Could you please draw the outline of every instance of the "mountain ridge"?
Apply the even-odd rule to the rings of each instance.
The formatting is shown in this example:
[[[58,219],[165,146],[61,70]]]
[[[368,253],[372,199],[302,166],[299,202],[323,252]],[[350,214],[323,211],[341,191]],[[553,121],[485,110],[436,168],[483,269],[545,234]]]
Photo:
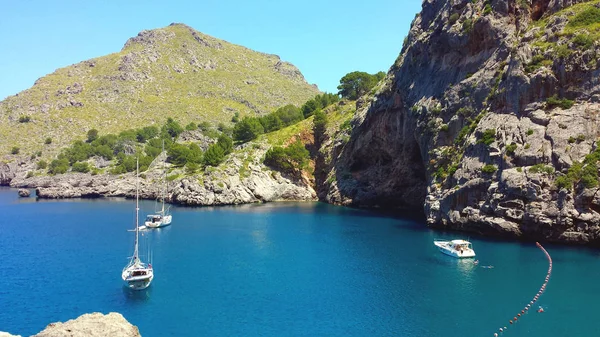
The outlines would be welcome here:
[[[128,40],[119,52],[86,60],[57,70],[38,79],[33,86],[0,102],[0,153],[7,154],[12,147],[19,147],[21,153],[32,154],[41,150],[44,157],[53,155],[61,147],[76,139],[84,139],[87,131],[92,128],[108,133],[152,124],[161,125],[167,117],[173,117],[182,123],[207,121],[213,124],[222,123],[228,124],[236,113],[240,116],[262,115],[286,104],[300,105],[319,92],[316,87],[307,83],[298,69],[276,55],[257,52],[201,33],[184,24],[172,24],[167,27],[143,31]],[[52,137],[52,144],[43,144],[46,137]]]

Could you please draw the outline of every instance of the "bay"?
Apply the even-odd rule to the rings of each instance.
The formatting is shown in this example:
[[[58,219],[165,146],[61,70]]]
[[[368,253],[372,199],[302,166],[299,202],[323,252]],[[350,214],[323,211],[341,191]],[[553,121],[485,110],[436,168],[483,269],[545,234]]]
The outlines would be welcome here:
[[[422,221],[317,203],[279,203],[218,207],[173,207],[173,226],[144,233],[142,250],[145,254],[150,246],[155,279],[147,291],[132,292],[122,286],[121,272],[133,250],[133,234],[126,231],[134,226],[134,201],[122,199],[72,200],[51,200],[19,199],[15,190],[4,188],[0,193],[0,330],[23,335],[35,334],[51,322],[68,320],[89,312],[118,312],[139,328],[143,337],[172,336],[491,336],[502,326],[510,328],[503,336],[591,336],[600,335],[597,283],[600,278],[600,252],[594,249],[544,244],[554,260],[553,274],[546,291],[537,303],[546,309],[544,313],[531,312],[511,326],[508,321],[528,303],[543,283],[548,264],[542,252],[531,242],[504,241],[470,236],[481,264],[475,266],[471,260],[457,260],[441,254],[432,244],[434,238],[468,238],[468,234],[429,230]],[[156,205],[151,201],[142,201],[140,215],[151,213]]]

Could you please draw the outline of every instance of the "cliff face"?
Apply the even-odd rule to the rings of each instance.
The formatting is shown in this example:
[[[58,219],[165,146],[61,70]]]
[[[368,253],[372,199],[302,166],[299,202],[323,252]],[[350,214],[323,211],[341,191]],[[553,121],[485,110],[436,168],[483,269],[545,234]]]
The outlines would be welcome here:
[[[328,175],[337,179],[325,184],[321,193],[329,202],[362,206],[381,206],[424,210],[429,225],[447,228],[560,241],[572,241],[600,244],[600,198],[598,194],[597,151],[600,105],[600,60],[595,24],[600,21],[599,1],[515,1],[425,0],[421,12],[414,20],[400,56],[375,94],[359,101],[350,141],[336,153]]]

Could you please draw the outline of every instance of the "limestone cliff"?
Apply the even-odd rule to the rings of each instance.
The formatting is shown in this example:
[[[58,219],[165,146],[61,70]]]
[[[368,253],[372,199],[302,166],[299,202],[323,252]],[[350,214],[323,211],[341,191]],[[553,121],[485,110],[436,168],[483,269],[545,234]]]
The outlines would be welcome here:
[[[400,55],[375,94],[362,98],[358,103],[351,136],[348,142],[336,152],[320,194],[329,202],[360,206],[424,209],[428,224],[438,227],[556,241],[600,244],[600,201],[597,164],[600,154],[597,150],[600,106],[600,37],[594,28],[600,21],[599,1],[424,0],[421,12],[414,20]]]

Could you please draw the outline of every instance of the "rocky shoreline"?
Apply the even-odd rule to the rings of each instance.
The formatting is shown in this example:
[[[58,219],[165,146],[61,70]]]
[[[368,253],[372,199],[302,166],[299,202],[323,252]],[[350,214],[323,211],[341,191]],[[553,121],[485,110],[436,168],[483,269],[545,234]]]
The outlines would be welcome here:
[[[31,337],[62,337],[66,336],[73,337],[141,337],[138,327],[133,325],[126,320],[121,314],[113,312],[105,315],[97,312],[96,313],[84,314],[76,318],[63,323],[61,322],[51,323],[42,331]],[[5,332],[0,332],[0,337],[22,337],[19,335],[15,335]]]
[[[183,174],[183,169],[174,168],[171,174],[176,177],[167,183],[168,189],[166,200],[171,203],[194,206],[209,206],[243,204],[276,201],[316,201],[316,193],[308,176],[288,177],[270,169],[260,162],[260,153],[250,156],[246,153],[237,153],[232,155],[220,169],[208,168],[205,172],[188,176]],[[30,163],[24,162],[19,165],[4,164],[0,169],[0,176],[4,185],[22,189],[36,189],[37,198],[48,199],[71,198],[135,197],[136,189],[136,178],[134,173],[118,175],[103,174],[93,175],[89,173],[70,173],[53,176],[46,175],[42,176],[26,177]],[[164,154],[156,159],[147,171],[140,174],[139,185],[140,199],[156,199],[160,194],[160,190],[163,185],[161,166]]]

